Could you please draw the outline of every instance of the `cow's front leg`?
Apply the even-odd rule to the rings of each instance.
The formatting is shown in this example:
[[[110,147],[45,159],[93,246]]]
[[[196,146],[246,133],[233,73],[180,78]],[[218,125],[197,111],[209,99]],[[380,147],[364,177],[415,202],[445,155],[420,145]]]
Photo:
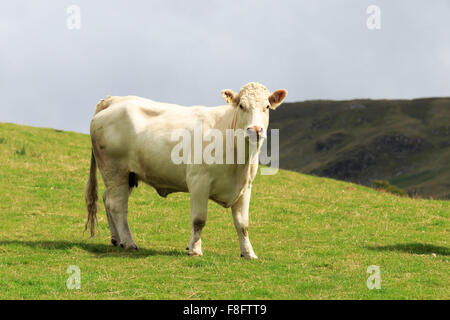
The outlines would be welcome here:
[[[207,214],[208,196],[205,192],[191,192],[190,201],[191,208],[190,210],[190,214],[192,226],[192,232],[190,240],[187,248],[189,256],[202,256],[201,239],[201,232],[206,223]]]
[[[251,187],[245,189],[245,191],[235,204],[231,207],[234,223],[238,236],[240,247],[241,253],[241,257],[248,259],[256,259],[258,258],[254,252],[248,236],[249,216],[249,205],[251,193]]]

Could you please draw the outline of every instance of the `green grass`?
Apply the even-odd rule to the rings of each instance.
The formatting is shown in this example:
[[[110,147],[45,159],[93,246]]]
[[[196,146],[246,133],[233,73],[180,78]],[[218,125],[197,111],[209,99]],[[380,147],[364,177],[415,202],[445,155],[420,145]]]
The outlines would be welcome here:
[[[153,189],[144,185],[133,191],[130,201],[130,225],[140,252],[126,252],[109,244],[109,231],[103,206],[99,214],[99,234],[92,240],[84,233],[85,211],[83,193],[89,170],[90,144],[88,135],[0,123],[0,298],[5,299],[344,299],[450,299],[449,254],[449,202],[402,198],[358,185],[281,170],[274,176],[257,176],[253,189],[249,232],[258,260],[249,261],[239,258],[239,247],[230,212],[210,202],[207,224],[203,233],[203,257],[188,257],[185,250],[190,234],[188,194],[172,194],[166,199],[160,198]],[[367,269],[371,264],[381,267],[382,289],[369,290],[366,286]],[[72,264],[81,268],[81,290],[66,289],[67,269]]]

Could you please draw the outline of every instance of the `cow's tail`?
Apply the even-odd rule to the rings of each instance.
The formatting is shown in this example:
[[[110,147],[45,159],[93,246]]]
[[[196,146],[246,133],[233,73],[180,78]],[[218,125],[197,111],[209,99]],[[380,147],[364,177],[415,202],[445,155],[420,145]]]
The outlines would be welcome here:
[[[85,224],[85,232],[89,226],[91,237],[93,237],[95,232],[95,225],[97,221],[97,215],[96,217],[98,206],[97,208],[98,194],[98,187],[96,169],[97,169],[96,160],[92,150],[91,158],[90,173],[89,178],[86,185],[85,194],[85,199],[87,211],[87,220]]]

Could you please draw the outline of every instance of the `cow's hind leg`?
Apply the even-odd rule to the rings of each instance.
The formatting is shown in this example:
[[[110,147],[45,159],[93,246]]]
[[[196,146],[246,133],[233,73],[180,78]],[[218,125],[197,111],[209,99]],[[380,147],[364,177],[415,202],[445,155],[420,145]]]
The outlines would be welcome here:
[[[133,249],[137,250],[138,248],[133,239],[131,232],[129,228],[127,216],[128,214],[128,200],[130,192],[130,188],[128,183],[120,185],[107,188],[106,205],[109,211],[109,219],[111,219],[112,224],[109,224],[114,226],[120,240],[119,245],[126,249]],[[112,238],[114,234],[111,232]]]
[[[187,248],[189,256],[202,256],[201,239],[201,232],[206,223],[208,199],[208,195],[203,192],[191,192],[190,202],[191,206],[191,214],[190,214],[192,226],[192,232],[190,240]]]
[[[111,238],[111,243],[115,246],[119,245],[120,241],[119,235],[111,215],[109,207],[109,204],[106,199],[107,199],[107,189],[103,194],[103,200],[107,217],[110,230]]]

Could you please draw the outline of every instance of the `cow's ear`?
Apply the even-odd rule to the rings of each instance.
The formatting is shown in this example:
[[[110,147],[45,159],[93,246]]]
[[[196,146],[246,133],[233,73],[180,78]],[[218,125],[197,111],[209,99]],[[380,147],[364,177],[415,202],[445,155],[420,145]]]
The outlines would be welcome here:
[[[275,91],[269,96],[270,108],[272,109],[276,109],[283,101],[287,95],[287,90],[283,89],[279,89]]]
[[[227,103],[232,104],[236,97],[236,95],[233,90],[229,89],[225,89],[221,91],[222,96],[225,100]]]

